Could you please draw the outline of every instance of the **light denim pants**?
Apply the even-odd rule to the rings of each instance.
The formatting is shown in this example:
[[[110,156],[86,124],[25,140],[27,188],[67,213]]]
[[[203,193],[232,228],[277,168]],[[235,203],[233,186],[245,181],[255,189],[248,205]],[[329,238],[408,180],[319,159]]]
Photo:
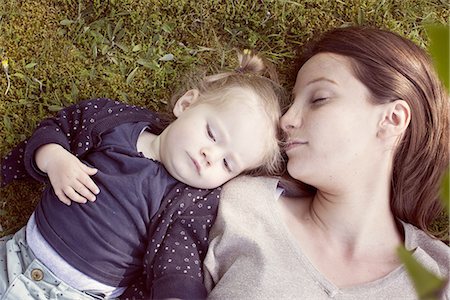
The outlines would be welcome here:
[[[13,235],[6,236],[0,239],[0,299],[17,300],[37,299],[40,300],[54,299],[61,300],[96,300],[102,298],[95,295],[91,295],[77,290],[69,286],[60,280],[45,267],[40,261],[35,258],[26,241],[26,228],[24,227]]]

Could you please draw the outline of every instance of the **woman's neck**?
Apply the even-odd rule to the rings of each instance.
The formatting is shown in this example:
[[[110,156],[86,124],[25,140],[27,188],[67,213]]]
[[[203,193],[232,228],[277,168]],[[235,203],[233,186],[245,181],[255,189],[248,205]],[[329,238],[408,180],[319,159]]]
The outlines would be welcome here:
[[[284,221],[302,251],[320,273],[338,287],[350,286],[372,281],[382,277],[389,273],[400,265],[396,250],[402,242],[402,236],[396,225],[396,221],[389,208],[389,197],[382,193],[365,193],[342,195],[325,195],[319,191],[314,198],[282,198],[281,203]]]
[[[287,214],[289,214],[306,233],[322,239],[328,243],[334,243],[336,247],[346,248],[346,250],[357,255],[359,251],[364,252],[368,249],[379,248],[388,248],[393,249],[402,242],[402,236],[390,208],[390,191],[388,182],[371,182],[364,188],[356,189],[354,184],[351,189],[328,192],[320,190],[312,197],[307,200],[303,199],[288,198],[284,201]]]
[[[397,245],[401,242],[401,237],[397,228],[395,218],[390,210],[389,195],[389,191],[383,190],[373,191],[358,192],[353,191],[347,194],[335,195],[328,194],[320,191],[315,195],[305,213],[310,216],[310,225],[323,235],[327,240],[345,245],[355,249],[373,247],[377,245],[381,245],[387,246],[386,243]]]
[[[350,170],[346,175],[329,181],[318,189],[304,213],[311,217],[311,225],[330,239],[356,248],[381,243],[385,244],[389,242],[393,244],[397,244],[402,241],[395,218],[390,208],[391,188],[392,159],[383,156],[376,159],[377,163],[369,163],[358,168],[358,172]]]

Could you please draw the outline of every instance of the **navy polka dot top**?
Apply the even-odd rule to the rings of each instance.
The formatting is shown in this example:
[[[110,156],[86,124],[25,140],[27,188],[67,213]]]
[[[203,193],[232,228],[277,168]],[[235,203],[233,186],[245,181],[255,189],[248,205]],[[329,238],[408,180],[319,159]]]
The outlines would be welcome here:
[[[155,112],[108,99],[101,98],[81,102],[59,111],[56,117],[46,119],[41,122],[31,137],[17,146],[2,162],[2,186],[11,181],[28,176],[48,183],[48,178],[34,164],[34,152],[41,146],[48,143],[59,144],[87,163],[99,169],[98,179],[94,175],[93,180],[100,185],[101,192],[94,203],[65,205],[59,202],[49,186],[36,210],[36,221],[39,229],[48,242],[70,263],[86,274],[106,284],[117,286],[130,286],[123,297],[131,299],[158,298],[206,298],[206,291],[203,285],[202,263],[208,247],[208,234],[216,215],[221,188],[214,190],[195,189],[177,181],[167,173],[161,164],[145,158],[136,151],[135,147],[138,134],[146,126],[152,133],[159,134],[168,125],[168,121]],[[116,176],[124,172],[127,176]],[[126,146],[121,148],[123,139]]]

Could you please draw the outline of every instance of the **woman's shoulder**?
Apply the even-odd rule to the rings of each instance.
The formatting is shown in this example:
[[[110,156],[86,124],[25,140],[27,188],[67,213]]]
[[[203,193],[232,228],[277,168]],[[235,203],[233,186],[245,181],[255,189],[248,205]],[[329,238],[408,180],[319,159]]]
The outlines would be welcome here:
[[[410,223],[402,222],[404,228],[405,234],[405,245],[408,250],[411,250],[417,247],[421,247],[423,249],[428,249],[432,252],[434,251],[438,252],[442,252],[449,256],[450,252],[450,247],[443,242],[436,238],[428,234],[422,230],[411,224]]]
[[[278,182],[278,179],[270,177],[258,176],[253,176],[241,175],[229,181],[223,186],[222,191],[222,195],[226,195],[229,193],[259,193],[272,192],[276,190]]]
[[[241,175],[227,182],[222,188],[220,197],[219,214],[224,211],[231,209],[232,210],[246,210],[251,208],[257,209],[255,206],[260,206],[272,201],[275,198],[278,180],[274,178],[258,176],[259,177],[254,177],[245,175]]]
[[[405,234],[405,245],[406,249],[412,251],[416,250],[421,252],[422,254],[420,259],[422,264],[431,267],[432,265],[437,266],[441,274],[448,276],[449,274],[450,251],[450,247],[443,242],[438,239],[431,236],[425,232],[413,225],[408,223],[402,222],[404,228]]]

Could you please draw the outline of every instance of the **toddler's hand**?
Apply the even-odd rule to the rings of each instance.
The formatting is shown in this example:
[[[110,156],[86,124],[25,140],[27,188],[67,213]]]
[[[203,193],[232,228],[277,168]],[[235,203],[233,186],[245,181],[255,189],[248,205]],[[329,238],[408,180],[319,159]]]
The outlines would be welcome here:
[[[88,166],[83,163],[75,156],[61,146],[56,144],[47,144],[38,149],[35,156],[36,163],[39,169],[47,173],[55,193],[59,200],[68,205],[73,201],[80,203],[85,203],[88,201],[95,201],[96,197],[95,195],[99,193],[99,189],[90,176],[96,174],[97,170]]]

